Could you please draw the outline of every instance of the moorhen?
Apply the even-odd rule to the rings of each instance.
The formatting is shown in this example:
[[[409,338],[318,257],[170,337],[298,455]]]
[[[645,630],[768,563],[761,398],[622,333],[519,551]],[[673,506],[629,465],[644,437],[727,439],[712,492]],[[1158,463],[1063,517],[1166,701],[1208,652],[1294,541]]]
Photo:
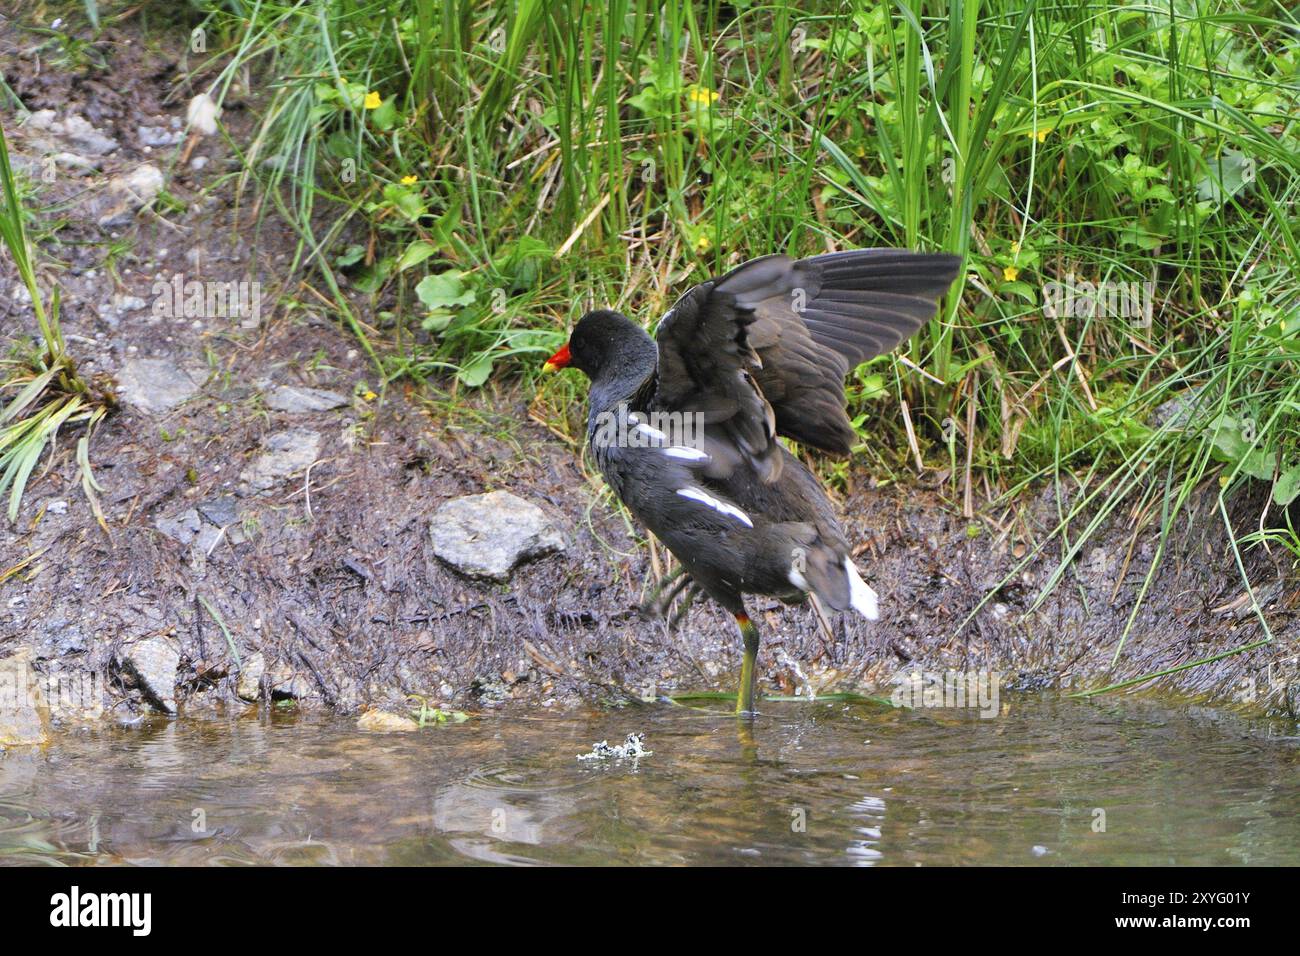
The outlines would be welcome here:
[[[937,303],[957,276],[960,257],[889,249],[869,249],[825,254],[797,261],[780,254],[755,259],[685,292],[659,323],[654,339],[627,316],[604,309],[581,317],[567,343],[546,362],[548,371],[574,366],[590,377],[588,442],[601,473],[626,506],[673,553],[693,583],[735,617],[745,645],[736,712],[753,715],[759,634],[742,601],[747,592],[798,604],[811,593],[836,610],[855,610],[872,621],[878,617],[877,595],[860,576],[830,500],[810,470],[777,440],[780,435],[831,454],[848,454],[858,438],[846,414],[844,375],[858,364],[895,348],[935,314]]]

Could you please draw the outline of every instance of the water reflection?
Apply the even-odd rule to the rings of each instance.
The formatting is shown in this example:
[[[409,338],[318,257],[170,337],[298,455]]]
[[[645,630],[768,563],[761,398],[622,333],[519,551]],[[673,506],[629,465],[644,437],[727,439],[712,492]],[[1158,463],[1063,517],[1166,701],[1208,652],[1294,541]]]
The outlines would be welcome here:
[[[775,705],[751,726],[719,714],[660,707],[539,719],[492,717],[397,737],[360,734],[346,721],[249,717],[217,721],[161,721],[71,733],[44,754],[11,753],[0,759],[0,863],[354,864],[415,863],[561,864],[818,863],[849,865],[960,863],[1293,864],[1300,861],[1300,795],[1294,727],[1247,723],[1215,711],[1179,710],[1142,702],[1085,703],[1030,697],[994,720],[969,719],[960,713],[883,711],[835,704]],[[643,732],[653,755],[638,762],[576,760],[601,739],[620,740],[631,731]]]

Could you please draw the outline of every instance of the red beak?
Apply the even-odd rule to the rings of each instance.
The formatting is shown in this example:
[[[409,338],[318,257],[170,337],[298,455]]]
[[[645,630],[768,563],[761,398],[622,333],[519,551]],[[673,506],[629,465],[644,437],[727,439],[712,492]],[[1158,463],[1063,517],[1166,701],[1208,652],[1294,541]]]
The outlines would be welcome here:
[[[571,354],[568,344],[566,344],[549,358],[543,367],[544,371],[557,371],[566,367],[571,363]]]

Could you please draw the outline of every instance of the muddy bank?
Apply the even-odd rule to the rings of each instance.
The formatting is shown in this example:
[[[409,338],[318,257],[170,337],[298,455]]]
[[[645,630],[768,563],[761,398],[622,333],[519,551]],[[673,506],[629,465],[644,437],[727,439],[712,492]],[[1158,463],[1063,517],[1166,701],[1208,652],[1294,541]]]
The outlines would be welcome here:
[[[96,48],[108,65],[53,66],[34,53],[37,37],[7,28],[0,49],[5,77],[26,108],[2,115],[17,161],[33,183],[44,275],[63,287],[65,334],[86,373],[114,382],[122,407],[96,431],[92,453],[110,532],[97,528],[79,486],[71,434],[30,485],[17,523],[1,530],[0,585],[0,657],[26,652],[35,670],[103,674],[113,716],[152,708],[193,713],[290,701],[353,713],[372,705],[400,711],[414,694],[444,708],[559,707],[689,689],[732,688],[740,662],[732,624],[716,607],[699,604],[674,633],[636,610],[653,574],[650,553],[618,513],[578,451],[529,418],[528,398],[503,386],[458,399],[395,389],[374,396],[375,374],[355,340],[321,315],[319,298],[287,270],[294,240],[272,217],[258,227],[232,193],[238,163],[219,137],[186,140],[185,105],[198,90],[178,83],[180,56],[111,28]],[[968,521],[933,488],[873,488],[859,468],[841,505],[863,571],[884,601],[876,624],[835,616],[827,638],[809,610],[760,605],[766,632],[759,673],[766,685],[787,692],[880,688],[901,668],[993,670],[1020,687],[1100,685],[1215,655],[1263,638],[1208,492],[1182,518],[1119,661],[1110,661],[1155,552],[1157,528],[1134,535],[1123,519],[1101,530],[1047,601],[1028,612],[1059,556],[1055,544],[1002,584],[1058,519],[1048,492]],[[439,505],[459,495],[506,489],[539,506],[565,536],[566,550],[523,566],[504,585],[465,578],[434,555],[429,520]],[[1299,592],[1286,560],[1255,551],[1246,564],[1277,644],[1163,678],[1162,687],[1208,700],[1295,714]],[[175,276],[211,283],[261,282],[263,308],[257,317],[186,314],[159,304]],[[0,270],[3,347],[35,327],[7,262]],[[235,98],[223,118],[237,143],[252,123]],[[134,200],[155,181],[167,199],[138,210]],[[1245,501],[1235,517],[1245,525],[1257,512]],[[53,154],[55,174],[47,183],[40,174]]]

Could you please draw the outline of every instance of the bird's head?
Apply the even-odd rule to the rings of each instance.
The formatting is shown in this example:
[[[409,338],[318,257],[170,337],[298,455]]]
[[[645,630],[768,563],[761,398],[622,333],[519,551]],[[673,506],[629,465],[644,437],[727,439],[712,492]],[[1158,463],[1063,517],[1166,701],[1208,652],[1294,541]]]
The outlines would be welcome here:
[[[644,330],[629,318],[612,310],[597,310],[585,314],[575,326],[567,343],[548,359],[544,367],[547,372],[572,367],[582,371],[595,381],[602,372],[623,365],[628,354],[649,339]]]

